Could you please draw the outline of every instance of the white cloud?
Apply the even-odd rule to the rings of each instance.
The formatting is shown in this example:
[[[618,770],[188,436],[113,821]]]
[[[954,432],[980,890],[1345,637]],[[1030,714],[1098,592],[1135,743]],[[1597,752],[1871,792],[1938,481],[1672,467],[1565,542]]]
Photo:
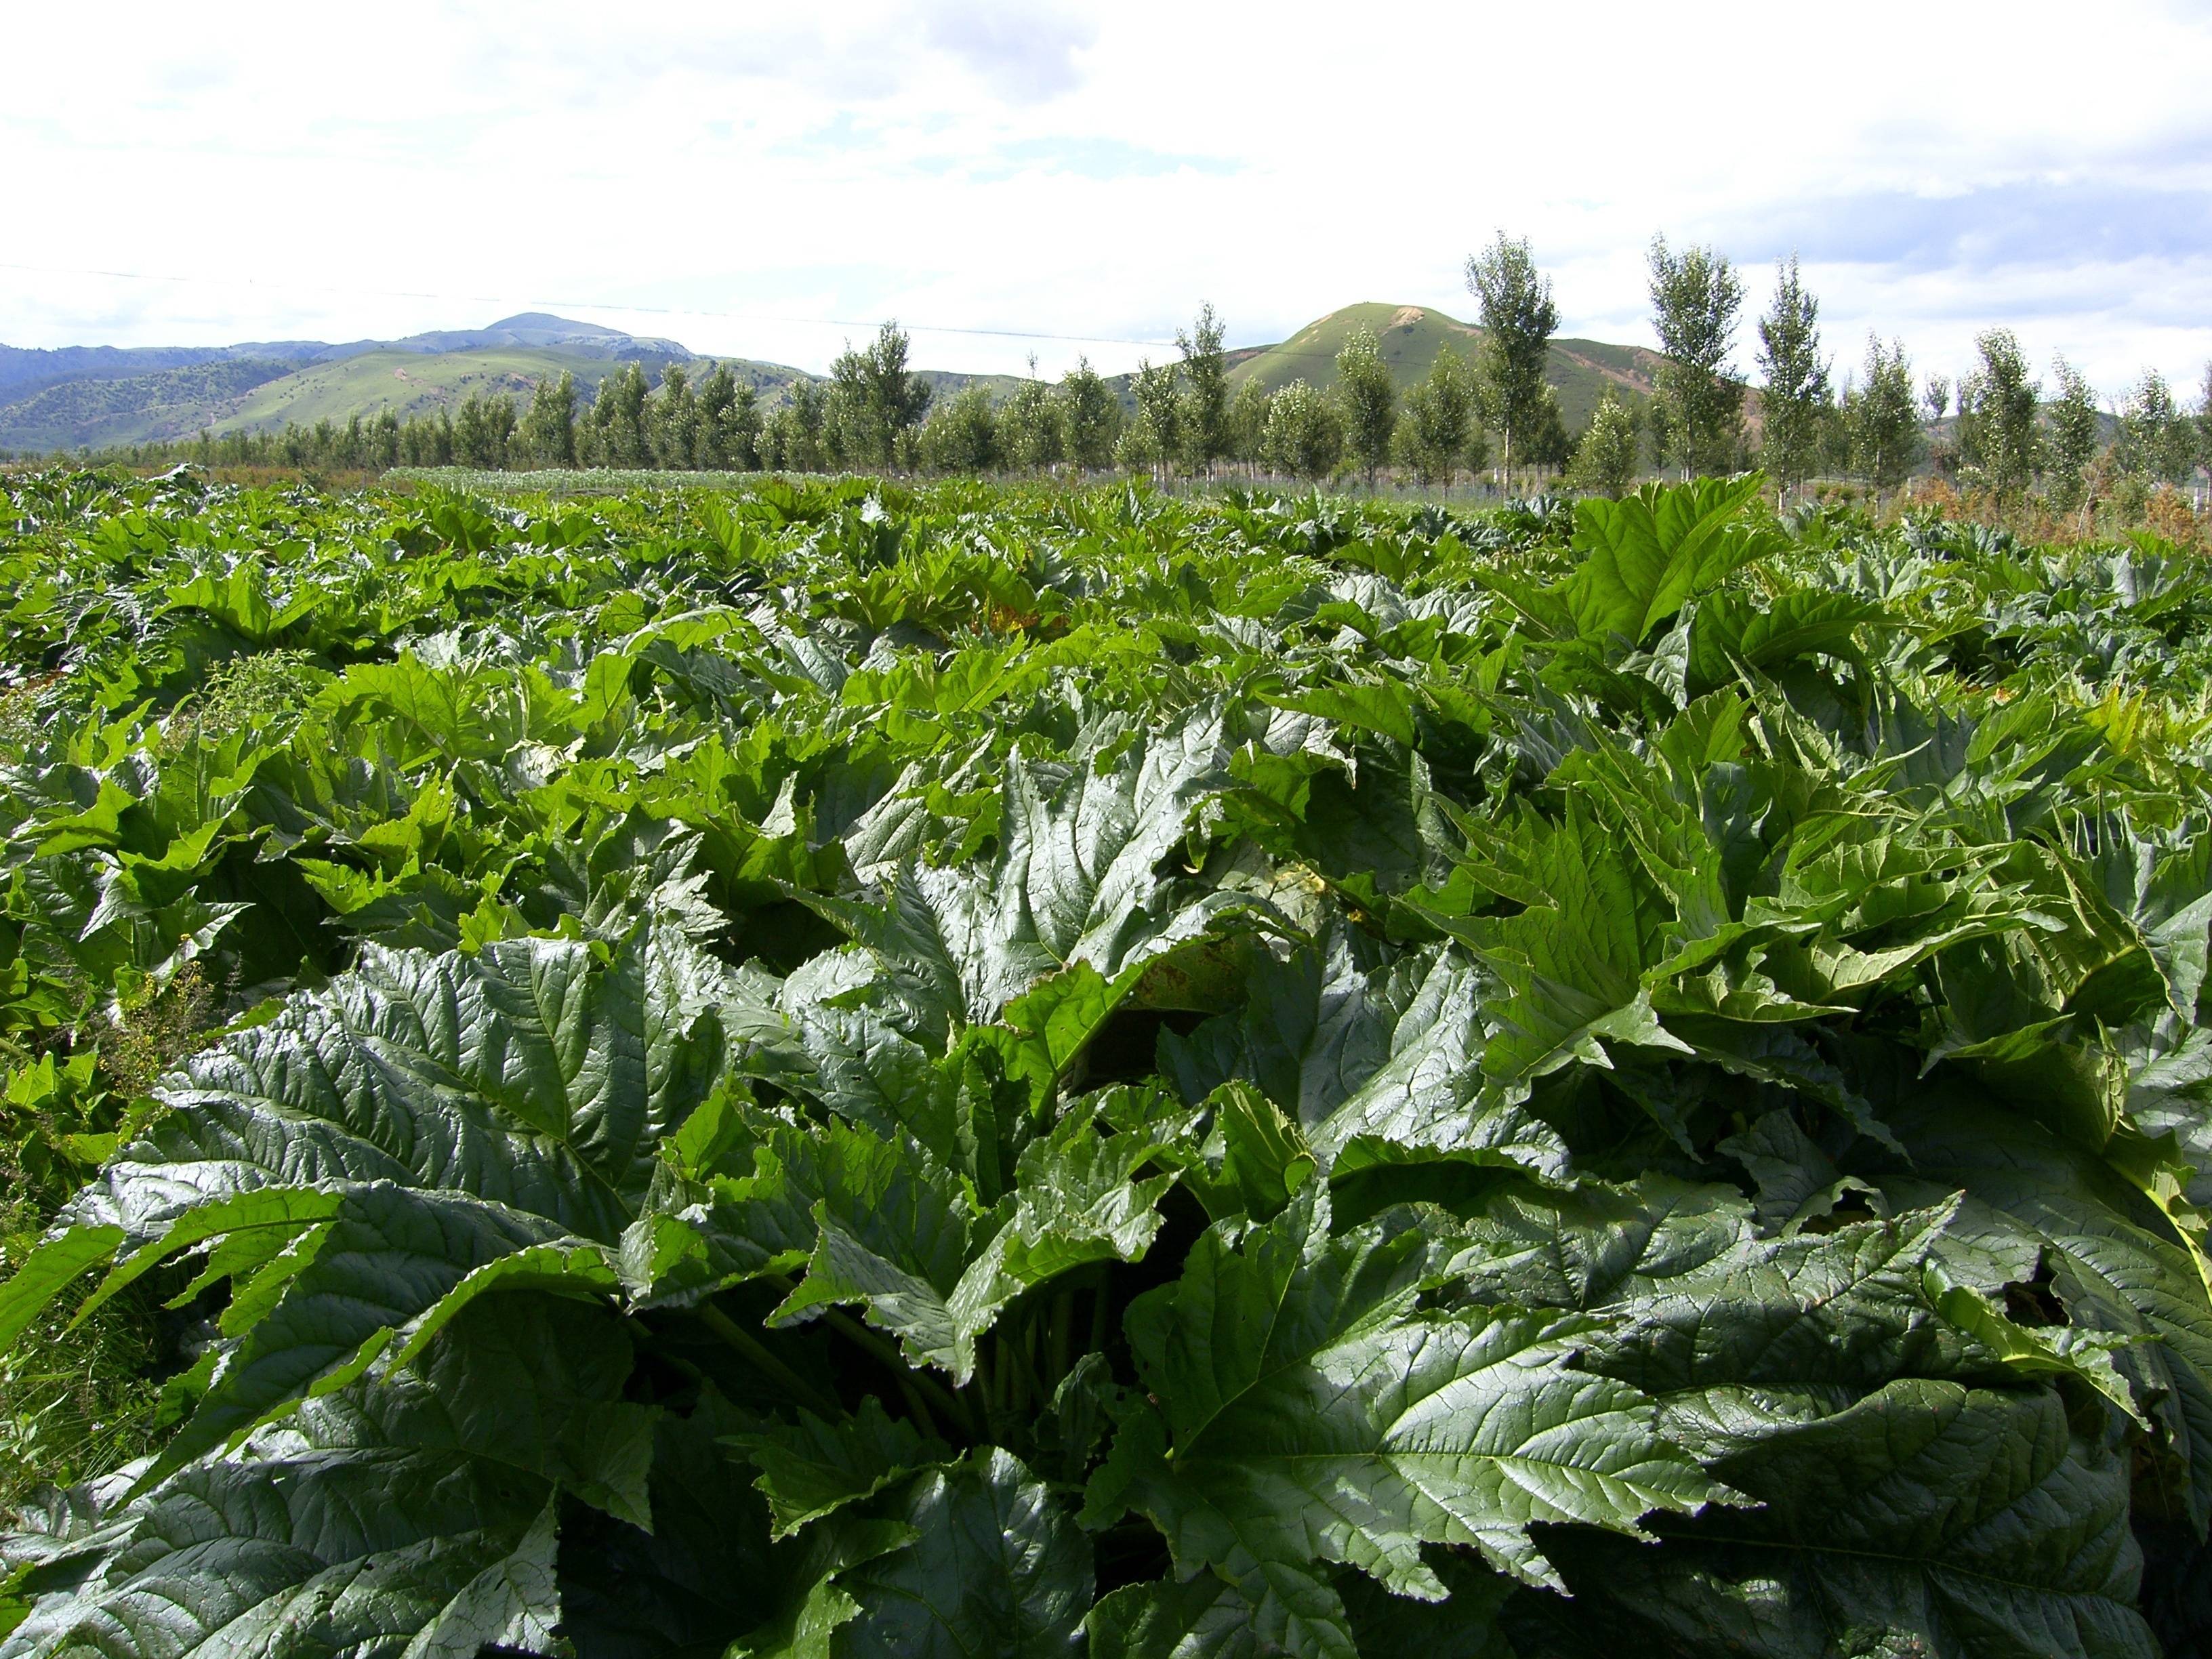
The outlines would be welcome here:
[[[1802,245],[1838,356],[1855,360],[1870,326],[1900,337],[1928,367],[1955,367],[1980,325],[2011,324],[2039,360],[2061,349],[2115,389],[2148,362],[2189,379],[2212,349],[2212,114],[2193,83],[2212,53],[2212,15],[2178,0],[2113,0],[2094,19],[2045,0],[2001,4],[1382,6],[952,3],[596,5],[549,0],[529,9],[395,3],[369,13],[262,4],[24,9],[9,25],[15,72],[0,120],[12,197],[0,263],[189,277],[164,283],[0,270],[0,337],[18,345],[399,334],[544,305],[726,351],[817,366],[882,315],[902,319],[925,364],[1012,368],[1034,348],[1050,373],[1082,351],[1122,368],[1210,298],[1241,341],[1271,338],[1350,299],[1402,300],[1467,313],[1459,264],[1498,226],[1533,236],[1572,333],[1647,340],[1641,252],[1652,232],[1717,243],[1744,265],[1757,308],[1772,258]],[[1095,343],[932,331],[943,325],[1110,337]]]

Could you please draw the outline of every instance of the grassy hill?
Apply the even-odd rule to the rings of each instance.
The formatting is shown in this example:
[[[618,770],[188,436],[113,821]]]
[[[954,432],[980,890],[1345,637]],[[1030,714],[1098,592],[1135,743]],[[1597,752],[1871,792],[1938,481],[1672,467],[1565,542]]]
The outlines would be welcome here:
[[[635,350],[616,356],[589,354],[565,345],[480,349],[425,355],[398,348],[376,350],[336,362],[319,364],[254,388],[214,423],[220,428],[256,430],[327,419],[341,424],[356,411],[367,417],[388,408],[401,418],[454,408],[472,392],[526,398],[541,378],[571,372],[584,401],[591,399],[602,380],[635,361],[654,385],[670,362],[682,362],[695,382],[718,362],[726,362],[741,384],[750,385],[767,409],[780,405],[793,383],[807,376],[795,368],[752,360],[694,357],[684,350]],[[672,341],[635,343],[672,346]]]
[[[471,392],[526,398],[540,379],[568,371],[587,402],[605,377],[635,360],[655,383],[668,362],[682,361],[695,378],[712,367],[710,360],[640,351],[617,357],[561,347],[504,347],[430,354],[398,346],[386,346],[301,368],[255,359],[227,360],[113,379],[73,380],[0,405],[0,451],[30,453],[126,446],[191,436],[202,430],[261,430],[327,420],[341,426],[356,413],[368,419],[387,409],[401,418],[456,408]],[[775,364],[730,359],[732,368],[770,408],[780,403],[801,371]]]
[[[1232,393],[1254,379],[1270,393],[1298,377],[1322,387],[1334,383],[1334,359],[1355,329],[1364,325],[1376,332],[1380,351],[1401,392],[1427,374],[1439,351],[1449,348],[1471,356],[1483,339],[1483,330],[1432,308],[1365,302],[1341,308],[1305,325],[1280,344],[1254,350],[1231,364],[1227,375]],[[1586,422],[1609,385],[1649,396],[1660,356],[1650,349],[1568,337],[1553,341],[1547,378],[1559,398],[1564,423],[1571,433]]]
[[[85,447],[96,448],[189,437],[202,428],[210,410],[227,407],[262,385],[293,373],[286,363],[247,358],[207,362],[111,379],[74,380],[47,386],[0,408],[0,450],[40,453]]]
[[[983,386],[994,404],[1002,404],[1011,398],[1025,377],[1002,374],[971,374],[955,371],[916,369],[915,377],[931,388],[933,407],[976,385]]]
[[[210,421],[216,429],[260,430],[293,423],[309,426],[325,419],[340,425],[356,413],[368,419],[388,409],[401,418],[456,408],[471,393],[527,396],[540,379],[569,371],[587,398],[601,380],[623,366],[612,358],[585,356],[560,347],[507,346],[429,354],[392,347],[312,366],[258,386]],[[656,379],[667,357],[641,360],[649,376]]]
[[[264,342],[209,348],[68,348],[29,350],[0,345],[0,451],[36,452],[130,445],[189,436],[201,430],[264,429],[289,423],[343,422],[388,410],[403,417],[457,405],[472,392],[526,394],[543,376],[570,371],[588,396],[604,377],[626,362],[637,362],[656,380],[665,363],[695,362],[690,349],[673,340],[634,336],[605,326],[533,312],[503,319],[481,329],[434,331],[393,340]],[[776,365],[736,362],[732,366],[769,401],[775,401],[800,372]]]

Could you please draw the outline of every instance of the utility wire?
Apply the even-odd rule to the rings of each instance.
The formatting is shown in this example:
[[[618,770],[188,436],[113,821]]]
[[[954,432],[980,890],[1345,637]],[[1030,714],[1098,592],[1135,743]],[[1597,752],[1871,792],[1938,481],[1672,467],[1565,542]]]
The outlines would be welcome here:
[[[386,298],[404,298],[446,302],[611,312],[780,325],[872,328],[876,323],[859,319],[794,316],[607,302],[577,299],[514,299],[507,296],[291,283],[266,284],[277,291]],[[1025,330],[914,323],[901,325],[914,332],[1072,343],[1171,348],[1174,340],[1081,335]],[[253,288],[265,286],[255,281],[91,268],[75,268],[0,261],[0,270],[59,276],[104,277],[154,283]]]
[[[580,299],[514,299],[510,296],[294,283],[265,284],[276,291],[364,297],[416,299],[456,304],[520,305],[527,308],[598,311],[774,325],[871,329],[878,324],[860,319],[776,315],[720,310],[621,304]],[[1090,336],[1037,331],[901,322],[901,326],[914,333],[1002,338],[1085,344],[1108,344],[1167,349],[1177,347],[1178,341],[1142,337]],[[171,284],[257,288],[265,286],[253,280],[143,272],[98,268],[77,268],[0,261],[0,270],[47,275],[101,277]],[[1267,351],[1269,356],[1334,362],[1334,353],[1294,349],[1285,343],[1230,349],[1233,351]]]

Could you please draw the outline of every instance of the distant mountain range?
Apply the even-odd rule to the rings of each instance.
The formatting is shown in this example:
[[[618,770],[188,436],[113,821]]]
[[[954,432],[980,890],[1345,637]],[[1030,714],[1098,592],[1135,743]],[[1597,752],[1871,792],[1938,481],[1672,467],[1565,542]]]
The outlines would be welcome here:
[[[525,313],[503,319],[483,329],[431,331],[391,341],[362,340],[343,343],[308,341],[252,342],[218,347],[126,348],[82,346],[44,349],[0,346],[0,398],[15,401],[50,386],[76,380],[135,378],[167,369],[241,361],[277,363],[294,369],[380,351],[432,355],[507,347],[561,347],[586,355],[625,360],[632,352],[684,359],[693,355],[675,341],[635,337],[616,329],[539,313]]]
[[[189,436],[203,429],[252,429],[392,410],[404,416],[461,401],[471,390],[525,392],[543,374],[569,369],[588,387],[624,362],[639,362],[653,372],[669,362],[690,362],[695,354],[679,343],[538,313],[525,313],[479,329],[430,331],[393,340],[251,342],[215,348],[73,347],[32,350],[0,345],[0,450],[33,451],[117,446]]]
[[[807,373],[786,365],[747,359],[704,360],[680,343],[540,313],[524,313],[475,330],[437,331],[392,340],[255,342],[212,348],[0,347],[0,452],[33,453],[116,447],[190,437],[202,430],[257,429],[372,416],[386,409],[403,417],[455,406],[472,392],[526,395],[541,378],[568,371],[588,395],[605,375],[634,361],[656,379],[665,364],[725,362],[772,407]],[[1324,386],[1334,379],[1334,358],[1353,327],[1373,327],[1401,388],[1419,379],[1445,345],[1472,350],[1481,331],[1432,309],[1365,302],[1328,313],[1277,344],[1230,353],[1231,391],[1255,377],[1270,392],[1297,377]],[[1551,376],[1570,430],[1585,420],[1608,384],[1648,392],[1658,355],[1644,349],[1565,339],[1553,343]],[[940,397],[978,383],[1003,398],[1018,384],[1017,377],[923,371]],[[1127,398],[1128,376],[1112,382]]]

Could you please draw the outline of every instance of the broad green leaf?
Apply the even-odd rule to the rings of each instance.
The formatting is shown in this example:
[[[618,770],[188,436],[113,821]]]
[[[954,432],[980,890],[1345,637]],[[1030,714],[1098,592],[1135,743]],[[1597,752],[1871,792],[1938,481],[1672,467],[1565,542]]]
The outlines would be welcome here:
[[[809,900],[852,933],[881,963],[888,989],[942,1048],[952,1025],[990,1021],[1045,976],[1079,962],[1115,984],[1173,945],[1202,934],[1230,902],[1227,894],[1178,896],[1155,869],[1181,840],[1199,803],[1225,781],[1220,724],[1217,717],[1195,720],[1163,736],[1135,738],[1109,766],[1080,765],[1052,788],[1018,752],[1008,769],[998,853],[988,869],[902,868],[884,906],[822,899]]]
[[[902,1158],[902,1143],[839,1121],[811,1133],[772,1120],[744,1127],[732,1138],[744,1173],[698,1173],[664,1161],[642,1211],[624,1236],[618,1261],[626,1289],[639,1305],[688,1304],[732,1283],[801,1266],[817,1246],[822,1215],[842,1218],[893,1256],[915,1261],[923,1274],[957,1275],[965,1254],[965,1209],[949,1173],[922,1153],[910,1167]]]
[[[1426,1250],[1413,1235],[1364,1227],[1331,1241],[1323,1206],[1303,1193],[1280,1217],[1241,1238],[1218,1224],[1193,1249],[1180,1280],[1138,1301],[1127,1323],[1146,1387],[1158,1399],[1167,1438],[1161,1455],[1122,1467],[1122,1498],[1154,1519],[1185,1569],[1249,1562],[1308,1571],[1318,1560],[1356,1565],[1397,1593],[1435,1599],[1443,1589],[1419,1554],[1423,1543],[1471,1546],[1498,1568],[1534,1584],[1558,1582],[1528,1529],[1539,1522],[1577,1522],[1640,1534],[1638,1518],[1653,1509],[1692,1511],[1730,1495],[1658,1433],[1650,1401],[1633,1389],[1572,1368],[1593,1323],[1579,1316],[1474,1309],[1425,1312],[1416,1308]]]
[[[1714,1469],[1763,1505],[1665,1525],[1660,1548],[1621,1548],[1599,1533],[1560,1534],[1553,1550],[1574,1598],[1537,1614],[1550,1630],[1513,1626],[1519,1652],[1564,1658],[1603,1648],[1717,1656],[1749,1652],[1811,1658],[1842,1651],[1956,1653],[1972,1659],[2148,1659],[2160,1650],[2134,1605],[2142,1559],[2127,1528],[2127,1461],[2115,1448],[2070,1433],[2063,1404],[2048,1390],[1993,1392],[1939,1381],[1901,1380],[1830,1416],[1771,1425]]]
[[[1095,1595],[1091,1547],[1055,1496],[1010,1454],[994,1449],[954,1468],[921,1474],[888,1514],[916,1534],[914,1543],[840,1574],[836,1582],[858,1610],[839,1633],[837,1650],[857,1659],[962,1659],[984,1652],[1010,1659],[1038,1659],[1082,1652],[1082,1621]]]
[[[944,1173],[915,1169],[884,1150],[872,1153],[870,1184],[838,1188],[815,1207],[817,1238],[804,1280],[772,1317],[774,1324],[796,1323],[836,1303],[860,1303],[870,1322],[896,1335],[911,1364],[941,1366],[964,1385],[975,1370],[977,1341],[1008,1304],[1032,1287],[1092,1262],[1140,1258],[1161,1227],[1157,1202],[1176,1180],[1172,1173],[1133,1179],[1157,1148],[1139,1134],[1098,1136],[1085,1118],[1073,1113],[1057,1131],[1024,1149],[1014,1193],[1000,1206],[997,1227],[986,1237],[972,1230],[969,1213]]]
[[[2112,1365],[2112,1354],[2141,1340],[2062,1327],[2042,1328],[2015,1324],[1999,1310],[1986,1293],[1968,1285],[1954,1283],[1943,1264],[1931,1261],[1923,1272],[1929,1298],[1946,1319],[2000,1357],[2006,1366],[2024,1377],[2068,1376],[2086,1383],[2147,1432],[2153,1427],[2134,1401],[2126,1382]]]
[[[1688,1651],[1827,1652],[1838,1630],[1991,1653],[2136,1651],[2130,1547],[2117,1547],[2106,1517],[2127,1484],[2112,1449],[2070,1430],[2057,1397],[2017,1383],[2069,1374],[2107,1395],[2119,1388],[2112,1342],[2040,1337],[1997,1316],[1989,1291],[2034,1273],[2036,1253],[2014,1243],[1993,1255],[1954,1207],[1774,1241],[1752,1236],[1741,1201],[1660,1182],[1638,1193],[1582,1194],[1505,1203],[1474,1223],[1453,1271],[1473,1294],[1504,1303],[1560,1292],[1612,1316],[1585,1352],[1588,1370],[1631,1382],[1656,1401],[1666,1431],[1698,1451],[1712,1475],[1767,1507],[1657,1525],[1662,1547],[1620,1554],[1588,1534],[1546,1535],[1574,1602],[1532,1613],[1534,1652],[1570,1652],[1586,1642],[1669,1640]],[[1914,1493],[1972,1494],[1965,1510]],[[2023,1572],[2014,1561],[2042,1560],[2045,1572]]]
[[[1727,1443],[1743,1400],[1756,1400],[1762,1412],[1824,1409],[1839,1390],[1863,1391],[1901,1376],[1952,1376],[2001,1374],[2002,1357],[1971,1343],[1930,1294],[1929,1267],[1942,1259],[1954,1211],[1949,1207],[1774,1241],[1743,1236],[1723,1253],[1668,1275],[1641,1274],[1617,1291],[1620,1322],[1592,1343],[1585,1362],[1591,1369],[1627,1382],[1662,1401],[1662,1421],[1686,1443],[1701,1447],[1708,1435]],[[2015,1251],[2007,1266],[2022,1279],[2033,1273],[2033,1256]],[[1958,1274],[1989,1267],[1962,1251]]]
[[[1249,1079],[1286,1112],[1295,1112],[1307,1141],[1325,1167],[1360,1169],[1398,1148],[1559,1175],[1566,1169],[1565,1148],[1548,1125],[1483,1084],[1481,983],[1466,962],[1432,950],[1383,968],[1362,969],[1358,945],[1336,933],[1324,957],[1312,951],[1296,953],[1287,965],[1264,962],[1255,976],[1244,1013],[1209,1022],[1187,1039],[1164,1038],[1162,1055],[1188,1098],[1196,1101],[1230,1079]]]
[[[1181,1165],[1182,1183],[1197,1194],[1213,1220],[1243,1215],[1257,1221],[1273,1218],[1314,1173],[1318,1163],[1295,1121],[1250,1085],[1231,1080],[1218,1086],[1208,1098],[1212,1115],[1206,1138]]]
[[[1562,592],[1581,636],[1596,642],[1617,636],[1633,648],[1693,597],[1718,585],[1730,572],[1783,546],[1780,535],[1742,523],[1743,510],[1757,496],[1763,480],[1753,476],[1729,481],[1706,479],[1671,489],[1651,487],[1619,501],[1589,497],[1577,502],[1574,546],[1583,560]]]
[[[747,1419],[709,1386],[684,1414],[663,1410],[656,1425],[648,1488],[650,1531],[598,1510],[571,1506],[563,1516],[561,1565],[563,1635],[580,1650],[623,1659],[664,1659],[726,1646],[733,1633],[757,1629],[774,1613],[789,1586],[769,1538],[766,1505],[750,1484],[752,1471],[723,1444]]]
[[[1613,1307],[1653,1285],[1698,1272],[1729,1257],[1753,1237],[1750,1208],[1735,1189],[1652,1176],[1628,1188],[1586,1182],[1566,1192],[1511,1187],[1492,1194],[1444,1239],[1439,1272],[1478,1299],[1501,1306],[1544,1306],[1590,1312]]]
[[[2114,1351],[2111,1363],[2128,1381],[2138,1407],[2158,1424],[2169,1462],[2168,1498],[2197,1525],[2212,1514],[2212,1297],[2207,1297],[2203,1256],[2142,1194],[2106,1164],[2037,1124],[1959,1092],[1929,1091],[1910,1113],[1899,1112],[1899,1132],[1913,1158],[1913,1169],[1872,1177],[1905,1202],[1939,1191],[1963,1189],[1969,1198],[1959,1226],[1987,1249],[2003,1253],[2040,1250],[2053,1292],[2073,1327],[2117,1336],[2155,1338]]]
[[[795,1425],[758,1429],[732,1437],[760,1471],[757,1486],[768,1501],[774,1521],[774,1536],[784,1537],[847,1504],[870,1498],[894,1481],[930,1464],[951,1461],[951,1452],[940,1442],[921,1434],[905,1420],[890,1419],[872,1395],[852,1418],[835,1425],[802,1410]]]
[[[15,1274],[0,1287],[0,1351],[11,1346],[40,1313],[57,1296],[90,1269],[109,1261],[127,1237],[122,1227],[79,1224],[43,1241]]]
[[[1504,992],[1490,1015],[1497,1028],[1483,1051],[1484,1069],[1496,1081],[1509,1085],[1540,1077],[1571,1063],[1609,1066],[1608,1043],[1686,1052],[1688,1046],[1663,1029],[1644,977],[1662,957],[1662,930],[1668,919],[1661,899],[1585,812],[1571,802],[1565,821],[1556,825],[1529,813],[1492,843],[1472,869],[1477,880],[1524,908],[1510,916],[1443,919],[1441,925],[1468,941]]]
[[[1434,1603],[1390,1595],[1358,1573],[1340,1574],[1336,1583],[1279,1572],[1268,1576],[1266,1592],[1255,1603],[1234,1580],[1210,1569],[1190,1579],[1133,1585],[1101,1598],[1088,1620],[1092,1654],[1099,1659],[1269,1659],[1270,1656],[1352,1656],[1355,1654],[1421,1654],[1437,1659],[1510,1659],[1511,1650],[1493,1620],[1512,1583],[1456,1557],[1440,1557],[1437,1565],[1452,1592],[1449,1600]]]
[[[1302,1573],[1274,1575],[1255,1601],[1248,1595],[1245,1583],[1208,1568],[1182,1582],[1170,1580],[1127,1586],[1101,1598],[1089,1614],[1087,1627],[1092,1659],[1273,1659],[1273,1655],[1301,1659],[1356,1659],[1358,1653],[1340,1597],[1325,1580]]]
[[[246,1455],[194,1462],[107,1515],[68,1557],[36,1571],[58,1586],[4,1644],[10,1659],[78,1652],[308,1656],[374,1651],[471,1656],[485,1644],[550,1654],[561,1613],[555,1577],[555,1482],[641,1517],[654,1413],[616,1402],[629,1363],[628,1341],[600,1316],[584,1325],[474,1317],[456,1326],[434,1352],[427,1375],[317,1399],[249,1443]]]
[[[1803,657],[1817,653],[1855,663],[1863,659],[1854,638],[1859,629],[1881,623],[1888,616],[1883,606],[1856,595],[1802,587],[1755,599],[1731,592],[1717,593],[1700,602],[1690,628],[1689,689],[1693,696],[1734,680],[1738,662],[1771,676]]]
[[[956,1320],[956,1350],[964,1357],[969,1345],[991,1326],[1000,1311],[1024,1292],[1097,1261],[1139,1261],[1146,1255],[1164,1225],[1158,1205],[1178,1178],[1172,1172],[1138,1177],[1160,1149],[1151,1138],[1128,1133],[1102,1137],[1083,1115],[1072,1110],[1050,1135],[1034,1141],[1020,1154],[1010,1213],[963,1273],[950,1299]],[[955,1365],[956,1375],[965,1380],[965,1364]]]
[[[841,1519],[830,1526],[815,1528],[805,1540],[805,1554],[792,1577],[802,1588],[780,1613],[732,1645],[728,1651],[740,1659],[833,1659],[838,1631],[860,1615],[860,1604],[838,1583],[836,1575],[910,1546],[918,1540],[917,1528],[896,1521]]]
[[[722,1072],[722,1041],[714,1001],[725,970],[677,934],[652,927],[634,936],[603,969],[588,945],[538,939],[505,941],[470,957],[367,950],[357,971],[195,1058],[162,1091],[172,1109],[70,1209],[73,1224],[124,1224],[136,1238],[151,1236],[196,1204],[263,1186],[370,1181],[463,1191],[488,1202],[545,1218],[580,1236],[613,1242],[646,1193],[656,1146],[710,1091]]]
[[[2161,846],[2152,840],[2116,835],[2106,840],[2088,864],[2088,873],[2106,904],[2134,924],[2160,969],[2172,1009],[2185,1018],[2196,1019],[2212,952],[2212,838],[2202,836],[2184,846]]]
[[[1792,1234],[1831,1214],[1848,1194],[1871,1192],[1866,1182],[1840,1174],[1832,1158],[1786,1110],[1765,1113],[1745,1131],[1717,1144],[1716,1150],[1741,1162],[1757,1188],[1759,1222],[1763,1231]]]
[[[244,1432],[306,1396],[333,1390],[362,1376],[384,1355],[413,1352],[482,1290],[497,1287],[499,1269],[517,1258],[541,1285],[574,1276],[583,1289],[611,1290],[615,1277],[592,1249],[560,1249],[561,1234],[544,1221],[460,1198],[425,1194],[373,1182],[348,1193],[332,1219],[318,1226],[304,1259],[286,1263],[258,1320],[225,1351],[195,1417],[164,1449],[158,1467],[164,1468]]]
[[[1361,727],[1410,747],[1418,741],[1411,702],[1401,687],[1354,683],[1322,685],[1276,700],[1285,708],[1315,714],[1340,724]]]

